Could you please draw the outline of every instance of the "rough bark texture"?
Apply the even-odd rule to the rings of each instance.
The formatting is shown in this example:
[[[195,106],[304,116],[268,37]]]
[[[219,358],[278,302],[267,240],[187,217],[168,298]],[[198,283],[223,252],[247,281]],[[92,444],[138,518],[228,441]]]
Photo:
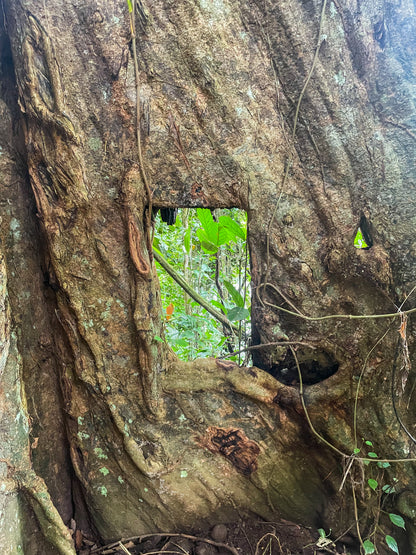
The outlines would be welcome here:
[[[299,397],[295,359],[287,346],[256,350],[252,370],[214,360],[180,363],[154,335],[162,335],[157,277],[148,248],[145,209],[148,200],[137,159],[136,124],[136,86],[127,2],[118,1],[3,0],[0,21],[0,181],[2,390],[0,533],[10,553],[45,554],[74,553],[65,525],[73,519],[84,534],[97,534],[103,540],[166,529],[191,529],[203,521],[231,520],[244,511],[268,518],[279,516],[342,533],[354,522],[349,478],[339,494],[345,460],[311,434]],[[357,437],[372,441],[379,457],[405,459],[414,456],[415,414],[413,369],[415,330],[411,315],[405,318],[308,320],[303,317],[337,314],[370,315],[396,312],[415,285],[415,80],[416,24],[413,2],[335,2],[248,0],[138,0],[136,15],[142,152],[156,207],[238,207],[247,209],[253,286],[252,325],[255,344],[284,341],[303,342],[296,352],[305,381],[305,400],[316,431],[347,456],[354,449],[354,399],[358,384]],[[416,517],[415,462],[391,465],[379,483],[399,479],[393,510],[405,516],[411,541]],[[371,249],[359,250],[352,244],[359,225],[365,230]],[[363,530],[371,494],[359,500]],[[415,306],[412,295],[402,308]],[[360,479],[356,463],[351,476]]]

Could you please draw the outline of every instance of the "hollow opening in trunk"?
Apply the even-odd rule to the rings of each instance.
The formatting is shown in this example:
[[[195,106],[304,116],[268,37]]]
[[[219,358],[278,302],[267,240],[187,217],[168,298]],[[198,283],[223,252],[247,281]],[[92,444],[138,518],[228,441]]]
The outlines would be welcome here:
[[[162,309],[162,318],[165,323],[166,340],[181,359],[190,360],[201,357],[226,355],[240,364],[248,364],[249,353],[230,354],[244,349],[251,334],[250,313],[251,292],[247,240],[247,215],[245,211],[235,208],[226,209],[188,208],[155,208],[153,212],[155,230],[154,249],[161,291]]]
[[[323,381],[337,372],[339,364],[331,354],[321,350],[312,351],[312,350],[297,353],[302,382],[306,385],[312,385]],[[284,359],[279,363],[273,366],[268,372],[278,380],[286,385],[298,385],[300,381],[299,377],[299,373],[295,359],[291,351],[288,351]]]

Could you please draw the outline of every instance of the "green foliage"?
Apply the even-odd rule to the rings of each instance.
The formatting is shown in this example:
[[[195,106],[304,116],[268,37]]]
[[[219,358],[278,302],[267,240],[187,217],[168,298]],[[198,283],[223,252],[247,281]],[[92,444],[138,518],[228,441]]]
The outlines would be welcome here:
[[[236,307],[244,307],[245,301],[238,290],[231,284],[228,280],[224,279],[223,282],[232,299],[236,305]]]
[[[389,462],[386,462],[378,461],[377,464],[378,467],[383,469],[387,468],[391,466]]]
[[[365,240],[362,233],[361,228],[358,228],[356,235],[354,239],[354,247],[358,248],[359,249],[364,249],[368,248],[368,245]]]
[[[389,548],[396,553],[399,554],[398,546],[396,541],[392,536],[386,535],[385,538],[386,543]]]
[[[200,208],[196,210],[186,209],[180,210],[175,225],[169,227],[156,218],[154,248],[162,254],[179,274],[185,279],[196,292],[227,316],[229,321],[239,323],[243,335],[249,335],[249,298],[250,292],[246,250],[246,213],[240,210],[216,210],[214,214],[209,210]],[[162,269],[158,266],[158,272],[161,289],[162,303],[165,311],[168,306],[173,305],[173,314],[162,313],[162,318],[166,324],[165,334],[167,341],[179,356],[185,360],[208,356],[218,356],[226,353],[226,339],[222,324],[213,319],[199,304],[191,300],[177,283]],[[232,347],[241,348],[238,338],[234,336]],[[218,263],[220,292],[216,283],[216,267]]]
[[[363,543],[363,546],[365,554],[371,554],[375,552],[375,547],[373,543],[369,540],[365,540]]]
[[[249,316],[249,311],[245,308],[237,306],[235,307],[234,307],[228,311],[228,317],[231,322],[235,322],[244,320],[248,318]]]
[[[389,517],[392,523],[397,526],[404,529],[405,531],[405,522],[403,518],[399,515],[393,513],[389,513]]]
[[[327,536],[327,535],[324,529],[320,528],[319,527],[318,531],[320,538],[326,538]]]
[[[377,490],[378,484],[377,480],[373,479],[369,478],[371,479],[368,479],[368,484],[371,489],[375,491]]]
[[[404,529],[405,529],[405,523],[402,517],[393,513],[388,513],[391,522],[395,525]],[[396,540],[392,536],[386,535],[384,538],[389,548],[396,553],[399,554],[399,552]],[[374,543],[368,539],[361,544],[365,554],[369,554],[374,553],[376,549]],[[369,488],[375,492],[379,491],[379,481],[374,478],[368,478],[367,481]],[[385,496],[396,492],[395,487],[388,484],[386,484],[381,487],[381,491]],[[382,471],[391,466],[389,462],[379,461],[375,461],[377,466],[371,465],[368,470],[378,467]],[[364,445],[373,449],[373,444],[371,441],[362,439]],[[374,459],[378,457],[378,455],[372,451],[367,453],[367,457]],[[361,450],[358,447],[354,449],[354,454],[358,454]],[[370,461],[364,461],[366,465],[370,465]],[[380,478],[380,471],[379,469],[377,477]],[[397,482],[397,478],[393,478],[393,482]],[[378,502],[380,502],[380,498],[378,498]]]
[[[396,490],[394,486],[393,485],[385,484],[382,488],[383,493],[387,494],[391,494],[396,492]]]

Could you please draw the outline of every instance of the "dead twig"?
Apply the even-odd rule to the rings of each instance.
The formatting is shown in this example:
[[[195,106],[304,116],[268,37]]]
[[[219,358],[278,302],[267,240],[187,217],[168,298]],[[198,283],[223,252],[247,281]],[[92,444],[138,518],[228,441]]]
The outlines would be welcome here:
[[[146,540],[157,536],[161,537],[176,538],[184,538],[196,542],[203,542],[213,546],[226,549],[234,555],[240,555],[236,549],[236,548],[225,543],[219,542],[205,538],[186,534],[176,533],[152,533],[154,534],[149,534],[124,538],[118,541],[96,549],[91,550],[91,555],[110,553],[108,550],[119,546],[120,542],[125,543],[131,541],[140,543]],[[157,551],[148,553],[147,555],[154,555],[162,552]],[[176,552],[169,552],[171,553],[178,553]],[[170,553],[168,552],[163,552],[164,553]]]

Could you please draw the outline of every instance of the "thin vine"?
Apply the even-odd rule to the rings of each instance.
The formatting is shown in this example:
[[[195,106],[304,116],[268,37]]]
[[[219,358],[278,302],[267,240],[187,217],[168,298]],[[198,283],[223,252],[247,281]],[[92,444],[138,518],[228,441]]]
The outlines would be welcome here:
[[[327,1],[328,0],[323,0],[321,9],[317,42],[311,67],[307,75],[296,105],[291,136],[292,142],[295,139],[300,108],[303,98],[316,66],[322,42],[322,38],[321,38]],[[271,229],[276,217],[278,207],[284,192],[290,168],[293,162],[290,155],[287,161],[286,160],[285,169],[279,195],[274,208],[268,227],[266,238],[266,271],[263,285],[265,287],[268,281],[270,273],[270,241]]]
[[[151,233],[152,227],[151,221],[152,213],[152,192],[143,160],[140,125],[141,121],[140,85],[140,78],[137,51],[136,28],[135,18],[136,14],[136,0],[127,0],[129,15],[132,51],[134,65],[136,92],[136,130],[137,152],[140,172],[146,192],[148,204],[146,215],[146,239],[150,262],[153,258],[152,241]]]

